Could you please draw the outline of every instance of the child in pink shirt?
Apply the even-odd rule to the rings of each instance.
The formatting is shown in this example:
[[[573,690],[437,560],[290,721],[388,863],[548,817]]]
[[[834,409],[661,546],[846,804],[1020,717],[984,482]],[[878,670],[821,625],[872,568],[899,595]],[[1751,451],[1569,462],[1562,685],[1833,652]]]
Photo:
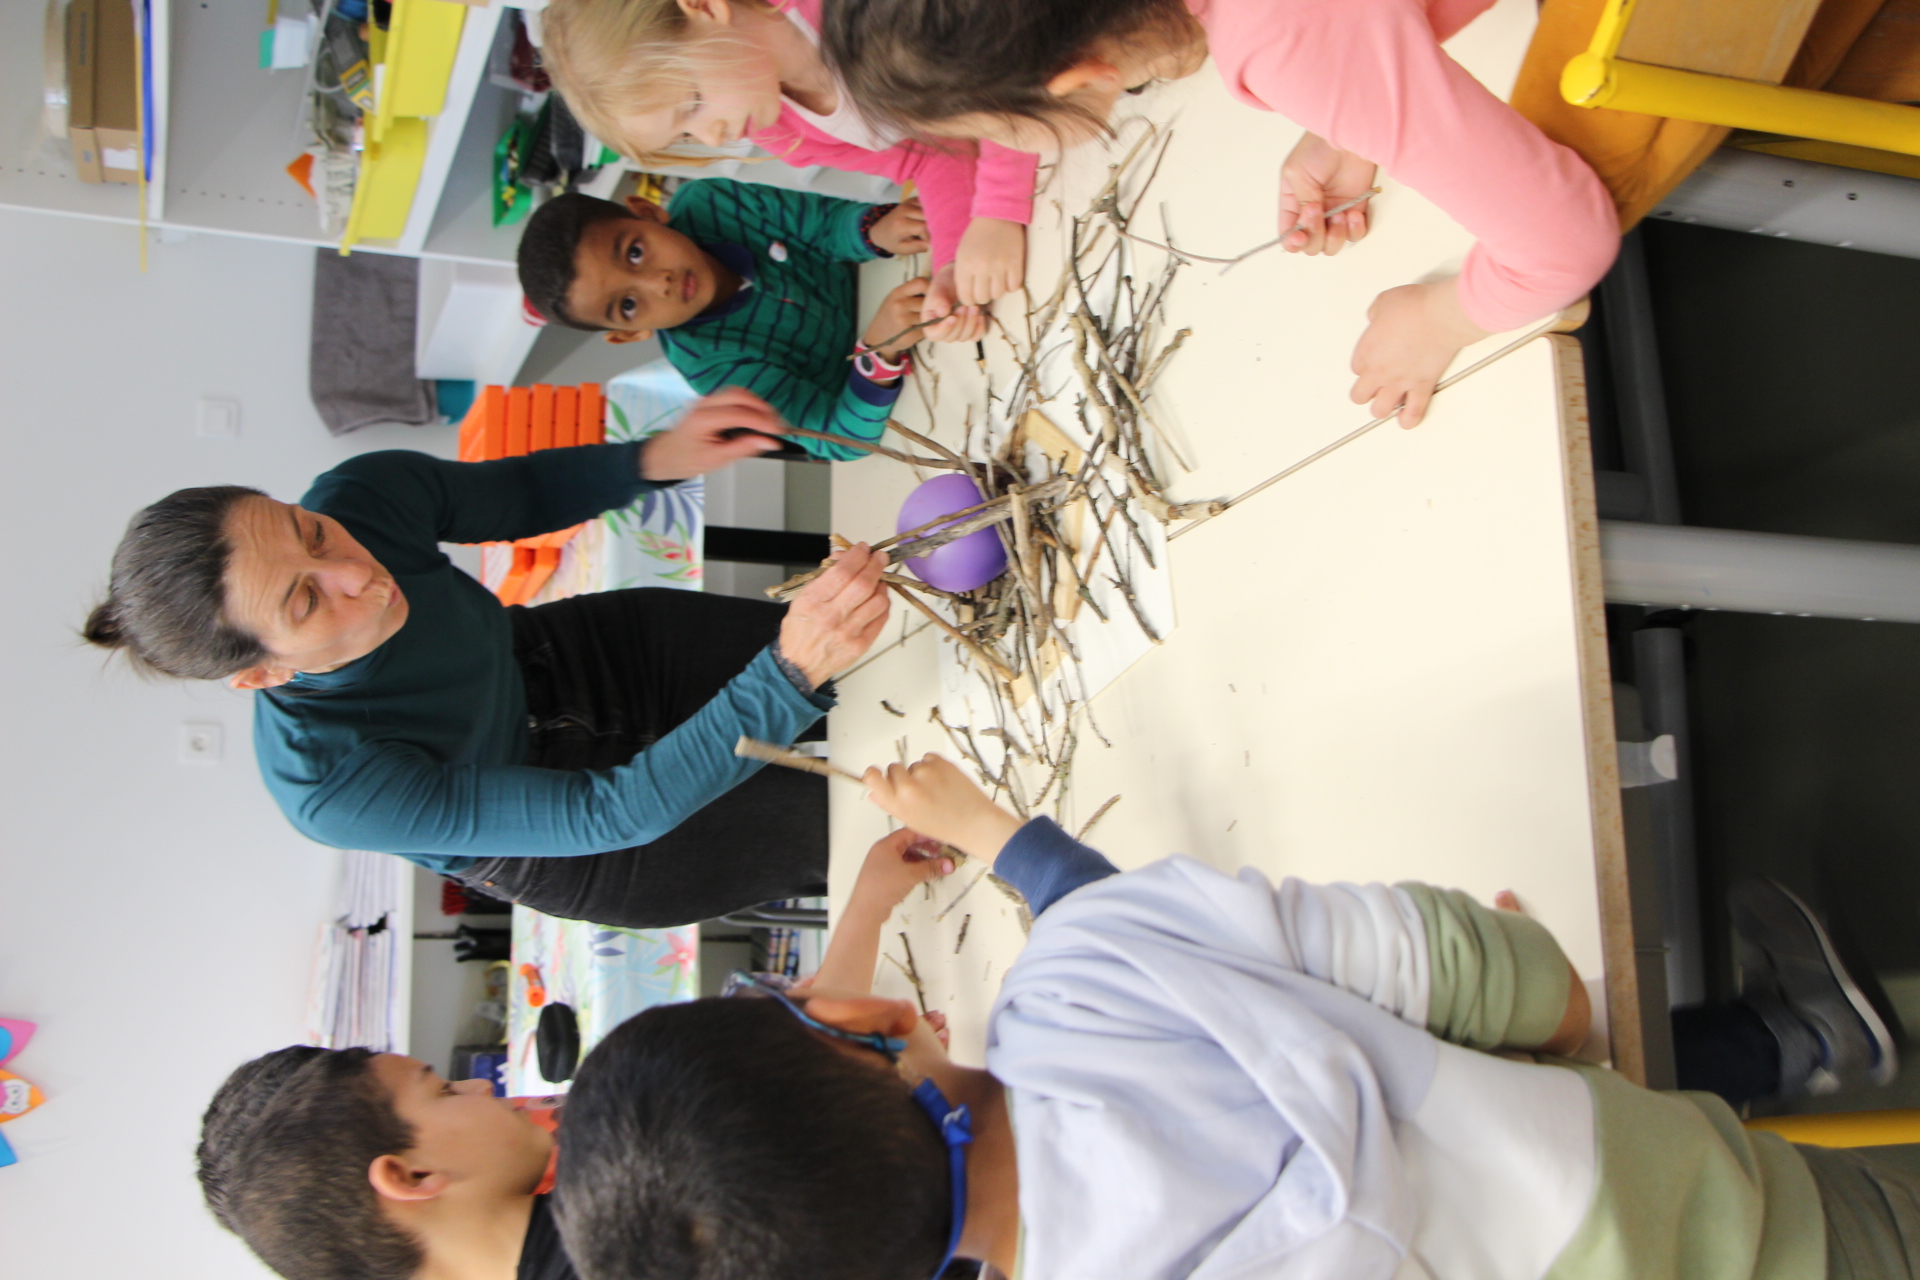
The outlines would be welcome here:
[[[1291,252],[1333,253],[1367,233],[1366,204],[1328,220],[1324,211],[1369,191],[1379,166],[1435,202],[1478,239],[1458,277],[1390,289],[1375,300],[1355,353],[1353,398],[1383,415],[1402,403],[1401,424],[1417,425],[1438,380],[1462,346],[1543,317],[1584,295],[1606,271],[1618,248],[1618,227],[1612,202],[1597,176],[1574,153],[1548,139],[1446,55],[1439,45],[1489,6],[1492,0],[948,0],[826,0],[821,47],[865,114],[900,128],[1049,152],[1098,136],[1120,95],[1155,80],[1192,75],[1210,53],[1232,94],[1250,106],[1282,113],[1309,131],[1284,163],[1281,220]]]
[[[719,148],[745,137],[783,161],[880,175],[915,187],[928,221],[934,270],[921,319],[952,317],[926,331],[934,341],[973,341],[986,332],[985,304],[1020,287],[1025,275],[1025,225],[1030,218],[1036,156],[989,142],[921,145],[866,118],[818,54],[819,0],[554,0],[546,11],[544,52],[550,71],[574,113],[591,132],[632,156],[685,164],[666,149],[686,141]]]

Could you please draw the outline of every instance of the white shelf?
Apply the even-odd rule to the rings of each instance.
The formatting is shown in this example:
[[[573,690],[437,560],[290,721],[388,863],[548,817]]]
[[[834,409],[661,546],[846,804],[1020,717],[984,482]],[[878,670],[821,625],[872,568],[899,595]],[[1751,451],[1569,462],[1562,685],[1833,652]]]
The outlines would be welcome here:
[[[153,0],[154,65],[167,68],[153,85],[158,138],[147,220],[153,227],[317,245],[337,244],[337,236],[323,235],[314,202],[284,171],[308,144],[301,125],[307,71],[269,71],[258,68],[259,13],[191,0]],[[406,230],[398,241],[366,242],[357,249],[488,262],[511,261],[519,227],[494,230],[489,219],[487,186],[493,146],[510,122],[518,96],[487,81],[487,62],[507,7],[498,1],[468,11],[443,114],[431,122],[427,158]],[[131,224],[140,221],[137,188],[119,184],[83,184],[74,178],[66,141],[44,139],[39,118],[43,8],[38,4],[0,4],[0,103],[0,205]]]
[[[148,126],[154,138],[150,180],[147,185],[147,217],[150,222],[159,222],[164,218],[168,153],[167,144],[171,89],[171,74],[163,74],[155,77],[148,91],[153,110]],[[151,67],[166,68],[170,64],[172,19],[170,0],[152,0],[149,36],[151,46],[149,60]]]

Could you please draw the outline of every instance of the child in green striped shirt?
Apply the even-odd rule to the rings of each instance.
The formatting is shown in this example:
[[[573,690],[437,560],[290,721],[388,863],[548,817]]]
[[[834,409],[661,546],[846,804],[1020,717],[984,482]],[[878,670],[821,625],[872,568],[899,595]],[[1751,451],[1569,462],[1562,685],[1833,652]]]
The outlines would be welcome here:
[[[881,435],[909,364],[927,279],[912,280],[890,292],[856,343],[856,263],[926,249],[926,226],[917,204],[872,205],[726,179],[703,179],[682,185],[667,209],[635,196],[623,205],[570,192],[545,204],[530,220],[518,252],[520,279],[530,304],[548,318],[578,329],[601,330],[616,344],[658,336],[670,362],[702,393],[737,385],[761,395],[792,425],[871,443]],[[801,439],[802,448],[831,460],[866,456],[859,448]]]

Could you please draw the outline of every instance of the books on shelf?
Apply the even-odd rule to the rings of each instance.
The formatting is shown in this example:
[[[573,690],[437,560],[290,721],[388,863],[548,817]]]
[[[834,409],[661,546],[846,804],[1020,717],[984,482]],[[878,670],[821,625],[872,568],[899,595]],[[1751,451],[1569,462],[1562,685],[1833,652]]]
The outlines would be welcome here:
[[[403,918],[411,864],[390,854],[344,850],[336,914],[321,927],[307,1017],[308,1042],[324,1048],[368,1047],[381,1052],[404,1048],[408,999],[402,985],[405,973],[401,949],[411,941],[410,922]]]

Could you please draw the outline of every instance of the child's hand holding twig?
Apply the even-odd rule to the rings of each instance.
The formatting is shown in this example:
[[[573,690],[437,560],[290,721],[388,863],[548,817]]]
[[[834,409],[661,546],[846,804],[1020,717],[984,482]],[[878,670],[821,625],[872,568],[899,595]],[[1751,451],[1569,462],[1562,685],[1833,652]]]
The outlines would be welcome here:
[[[958,300],[964,304],[985,305],[1020,288],[1024,280],[1027,252],[1026,226],[1017,222],[989,217],[975,217],[970,222],[959,243],[954,261],[954,278]]]
[[[877,841],[869,850],[849,899],[848,911],[876,912],[882,920],[919,884],[951,874],[956,864],[954,858],[943,853],[940,842],[931,840],[910,828],[902,828]]]
[[[1325,212],[1373,189],[1377,166],[1360,156],[1338,149],[1310,132],[1298,142],[1282,166],[1281,229],[1287,252],[1335,255],[1348,243],[1363,240],[1369,228],[1368,207],[1365,203],[1329,218]]]
[[[954,859],[938,855],[938,847],[914,830],[901,829],[877,841],[868,852],[846,906],[835,926],[819,968],[804,985],[843,994],[870,992],[879,957],[881,933],[890,915],[915,885],[952,873]]]
[[[929,247],[928,228],[921,204],[917,197],[902,201],[869,228],[868,239],[877,248],[898,257],[926,252]]]
[[[930,753],[913,765],[891,765],[884,771],[870,767],[862,780],[869,786],[873,802],[911,828],[990,863],[1021,826],[1021,820],[995,804],[951,760]]]
[[[1373,416],[1382,418],[1404,402],[1398,421],[1403,428],[1414,428],[1423,419],[1440,379],[1461,349],[1489,335],[1468,319],[1458,300],[1457,277],[1400,286],[1381,293],[1368,310],[1369,324],[1355,348],[1351,366],[1357,378],[1350,396],[1355,403],[1370,404]]]
[[[890,291],[877,309],[862,338],[862,344],[890,359],[912,348],[925,334],[919,323],[930,282],[926,276],[907,281]]]
[[[987,332],[988,316],[985,307],[961,304],[956,277],[956,263],[950,262],[934,274],[922,306],[920,320],[929,323],[923,334],[928,340],[938,342],[973,342],[982,339]]]

